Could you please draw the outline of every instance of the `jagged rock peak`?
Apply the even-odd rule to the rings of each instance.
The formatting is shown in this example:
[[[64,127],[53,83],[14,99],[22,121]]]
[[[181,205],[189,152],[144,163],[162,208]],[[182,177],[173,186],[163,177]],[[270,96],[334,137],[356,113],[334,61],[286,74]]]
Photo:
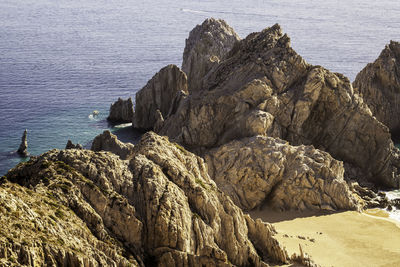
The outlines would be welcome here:
[[[108,151],[113,153],[117,155],[122,159],[125,160],[131,158],[132,156],[134,145],[130,143],[124,143],[118,140],[118,138],[108,130],[105,130],[103,133],[95,137],[92,143],[91,150],[94,151]]]
[[[111,103],[109,115],[107,119],[112,122],[119,123],[128,123],[132,121],[133,111],[133,105],[131,97],[126,100],[121,99],[123,98],[118,98],[118,100],[112,104]]]
[[[290,39],[287,35],[283,33],[279,23],[267,28],[260,32],[251,33],[244,39],[236,43],[232,50],[226,56],[226,60],[215,68],[207,76],[203,82],[204,89],[211,90],[227,87],[239,88],[240,87],[256,78],[259,79],[265,78],[266,83],[280,93],[288,89],[300,78],[305,75],[311,66],[299,55],[290,47]]]
[[[188,94],[186,74],[179,68],[175,65],[168,65],[160,70],[157,74],[156,73],[141,90],[136,93],[136,99],[135,110],[132,122],[134,127],[139,129],[146,130],[153,129],[155,125],[159,120],[157,110],[161,113],[163,119],[165,119],[171,115],[174,114],[182,99]]]
[[[240,39],[236,33],[225,21],[220,19],[208,18],[201,25],[197,25],[190,33],[188,38],[186,40],[186,44],[183,55],[182,69],[188,76],[189,91],[194,92],[202,89],[202,79],[210,70],[214,66],[224,59],[225,54],[230,51],[233,47]]]
[[[217,147],[236,139],[258,135],[278,137],[294,145],[307,144],[329,153],[335,158],[351,165],[358,171],[353,178],[367,179],[375,183],[391,187],[398,187],[400,183],[399,169],[400,165],[399,153],[394,147],[388,128],[375,118],[368,107],[354,90],[348,78],[341,74],[332,72],[320,66],[313,66],[307,63],[291,48],[289,36],[282,33],[281,27],[277,24],[260,32],[251,34],[243,40],[239,41],[220,64],[214,67],[203,79],[203,90],[196,94],[189,95],[174,114],[165,120],[159,133],[167,136],[191,150],[203,154],[205,150]]]
[[[360,94],[378,120],[388,126],[394,138],[399,140],[400,136],[400,119],[398,119],[398,115],[400,112],[400,43],[392,40],[383,50],[375,61],[375,62],[369,64],[357,75],[353,85]]]

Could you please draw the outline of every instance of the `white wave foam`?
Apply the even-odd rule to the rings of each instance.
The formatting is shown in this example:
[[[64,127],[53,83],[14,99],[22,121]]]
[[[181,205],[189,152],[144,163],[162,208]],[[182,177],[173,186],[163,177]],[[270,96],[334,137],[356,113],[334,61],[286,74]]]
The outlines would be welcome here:
[[[114,126],[113,128],[119,128],[117,129],[124,128],[132,126],[132,123],[126,123],[122,124],[119,124]]]
[[[391,191],[383,191],[386,195],[389,200],[394,200],[392,199],[400,198],[400,190],[395,190]]]
[[[199,10],[196,10],[181,8],[181,11],[184,12],[192,13],[201,14],[206,14],[210,12],[207,12]]]

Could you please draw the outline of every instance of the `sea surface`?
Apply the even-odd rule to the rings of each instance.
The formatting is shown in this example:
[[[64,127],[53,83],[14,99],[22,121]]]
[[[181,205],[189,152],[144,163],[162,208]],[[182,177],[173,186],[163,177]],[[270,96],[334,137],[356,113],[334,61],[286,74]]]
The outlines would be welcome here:
[[[248,34],[279,23],[291,38],[293,48],[310,63],[324,66],[332,71],[344,73],[352,80],[367,63],[372,62],[391,39],[400,40],[400,2],[396,0],[352,0],[346,1],[328,0],[322,1],[310,0],[220,1],[166,0],[155,1],[116,0],[0,0],[0,176],[23,159],[15,155],[24,129],[28,129],[29,152],[34,156],[53,148],[64,148],[68,139],[89,146],[92,139],[105,129],[118,130],[116,126],[108,125],[106,119],[110,104],[119,98],[133,97],[159,69],[168,64],[181,65],[185,39],[192,28],[208,17],[224,18],[238,33],[242,38]],[[91,115],[94,110],[101,112],[97,117]],[[135,136],[131,131],[125,129],[125,134]]]

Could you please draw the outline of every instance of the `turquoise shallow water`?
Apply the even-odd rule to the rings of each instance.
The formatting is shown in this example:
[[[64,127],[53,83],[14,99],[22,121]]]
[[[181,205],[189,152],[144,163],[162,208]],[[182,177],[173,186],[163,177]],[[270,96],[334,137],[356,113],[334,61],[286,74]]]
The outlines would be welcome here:
[[[0,176],[21,160],[12,153],[17,149],[24,129],[28,128],[29,148],[30,154],[39,154],[53,148],[63,148],[69,138],[75,143],[88,144],[95,136],[110,127],[105,120],[110,104],[119,97],[133,96],[159,69],[168,64],[181,64],[184,41],[191,29],[208,17],[224,18],[243,37],[254,31],[259,31],[278,22],[291,37],[293,47],[310,63],[324,66],[334,71],[343,73],[351,79],[369,62],[373,61],[390,39],[399,39],[400,19],[400,3],[394,0],[372,1],[353,0],[340,2],[335,0],[319,1],[311,0],[291,1],[287,0],[227,1],[179,1],[163,0],[157,1],[117,0],[58,0],[1,0],[0,8]],[[95,120],[88,117],[95,109],[101,113]]]

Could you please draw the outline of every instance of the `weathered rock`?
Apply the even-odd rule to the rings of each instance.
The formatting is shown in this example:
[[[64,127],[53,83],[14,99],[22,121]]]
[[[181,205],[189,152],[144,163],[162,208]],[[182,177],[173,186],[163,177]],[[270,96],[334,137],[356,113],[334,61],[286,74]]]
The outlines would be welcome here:
[[[288,141],[294,145],[313,145],[318,149],[329,152],[334,158],[341,160],[355,167],[357,177],[362,177],[375,183],[393,187],[399,187],[399,175],[397,170],[400,166],[398,149],[394,148],[388,128],[373,117],[371,111],[359,96],[353,92],[353,87],[347,78],[340,74],[330,72],[322,67],[309,65],[290,47],[290,38],[283,34],[278,24],[257,33],[252,33],[246,39],[239,41],[220,64],[207,74],[203,81],[203,90],[188,96],[181,104],[174,114],[165,119],[160,134],[169,136],[173,140],[198,153],[219,146],[236,139],[258,135],[277,137]]]
[[[168,65],[159,71],[140,91],[136,93],[136,99],[135,110],[132,122],[134,127],[139,129],[146,130],[153,129],[155,124],[157,121],[156,113],[158,109],[164,119],[174,113],[179,106],[182,99],[188,94],[187,87],[187,81],[186,74],[180,70],[176,65]]]
[[[391,41],[384,49],[374,63],[368,64],[357,76],[353,84],[356,89],[362,96],[376,118],[383,123],[388,126],[394,138],[398,139],[400,136],[400,120],[397,115],[400,113],[400,42]]]
[[[134,145],[130,143],[124,143],[118,140],[118,138],[109,131],[107,130],[101,134],[95,137],[92,143],[91,150],[94,151],[108,151],[113,153],[117,155],[123,160],[129,159],[132,158]]]
[[[315,149],[311,146],[291,146],[285,141],[269,137],[257,136],[233,141],[215,149],[210,150],[205,157],[208,167],[210,176],[214,179],[220,189],[229,195],[236,204],[246,210],[251,210],[265,204],[278,209],[307,210],[346,210],[351,209],[356,210],[362,207],[357,198],[350,190],[343,178],[344,170],[342,162],[333,159],[328,153]]]
[[[189,91],[192,92],[197,91],[202,89],[202,78],[208,73],[211,68],[219,63],[219,61],[223,59],[225,54],[231,50],[236,42],[240,40],[239,36],[236,33],[224,20],[219,19],[209,18],[204,21],[201,25],[197,25],[190,33],[188,39],[186,39],[186,44],[183,56],[182,70],[187,74],[189,87]]]
[[[54,176],[48,178],[49,186],[44,186],[44,179],[29,189],[10,182],[3,183],[0,187],[0,222],[2,226],[0,230],[0,266],[7,266],[130,266],[143,266],[134,259],[131,252],[127,251],[125,247],[120,244],[118,239],[111,235],[104,228],[103,221],[95,212],[93,208],[86,203],[84,197],[78,191],[77,187],[80,187],[88,193],[91,189],[81,181],[75,184],[77,174],[68,171],[59,163],[46,161],[42,158],[39,164],[48,164],[42,172],[38,171],[37,166],[21,167],[32,175],[25,179],[37,177],[48,172],[54,172]],[[65,171],[64,175],[75,177],[68,179],[55,178],[57,172],[61,169]],[[94,234],[94,227],[103,230],[101,235]],[[113,203],[114,212],[124,207]],[[114,201],[105,199],[104,208]],[[85,221],[84,211],[86,215],[86,219],[92,216],[93,222]],[[92,193],[96,190],[97,186],[93,186]],[[72,204],[75,200],[77,204]]]
[[[204,161],[176,144],[170,143],[166,137],[161,137],[153,133],[146,133],[135,147],[131,161],[122,160],[117,156],[108,152],[95,152],[87,150],[53,150],[18,166],[7,174],[7,178],[35,191],[33,197],[39,200],[41,195],[52,197],[51,206],[61,210],[66,217],[58,222],[66,231],[78,231],[76,234],[53,232],[52,227],[45,236],[52,240],[62,236],[66,247],[49,244],[51,252],[37,255],[38,263],[46,262],[45,254],[55,258],[53,262],[65,262],[69,259],[79,258],[71,263],[84,262],[83,266],[133,264],[143,266],[234,266],[267,266],[266,261],[288,262],[288,254],[273,237],[275,230],[271,225],[260,221],[255,221],[246,215],[233,203],[231,199],[218,189],[213,181],[208,175]],[[79,248],[85,253],[74,252],[75,243],[84,238],[103,245],[95,250],[86,241],[81,243]],[[24,250],[33,253],[42,231],[30,238],[32,244],[28,244]],[[33,208],[40,211],[43,207],[52,214],[51,207],[37,202]],[[86,232],[68,228],[67,219],[69,223],[91,230]],[[0,204],[15,202],[7,199],[0,198]],[[7,192],[9,199],[13,197],[15,188]],[[10,225],[17,222],[9,220],[1,225]],[[29,194],[26,188],[22,188],[24,196]],[[67,252],[58,254],[58,247]],[[26,209],[20,209],[25,215]],[[110,247],[104,244],[110,242]]]
[[[129,98],[126,100],[121,99],[123,98],[118,98],[118,100],[112,104],[111,103],[109,115],[107,119],[112,122],[119,123],[128,123],[132,121],[133,113],[133,105],[132,100],[133,99]]]
[[[82,145],[78,143],[76,145],[71,142],[73,141],[69,140],[68,139],[65,149],[83,149]]]
[[[17,151],[18,154],[23,157],[27,157],[29,154],[27,150],[28,146],[27,137],[27,129],[25,129],[23,135],[21,139],[21,143]]]

